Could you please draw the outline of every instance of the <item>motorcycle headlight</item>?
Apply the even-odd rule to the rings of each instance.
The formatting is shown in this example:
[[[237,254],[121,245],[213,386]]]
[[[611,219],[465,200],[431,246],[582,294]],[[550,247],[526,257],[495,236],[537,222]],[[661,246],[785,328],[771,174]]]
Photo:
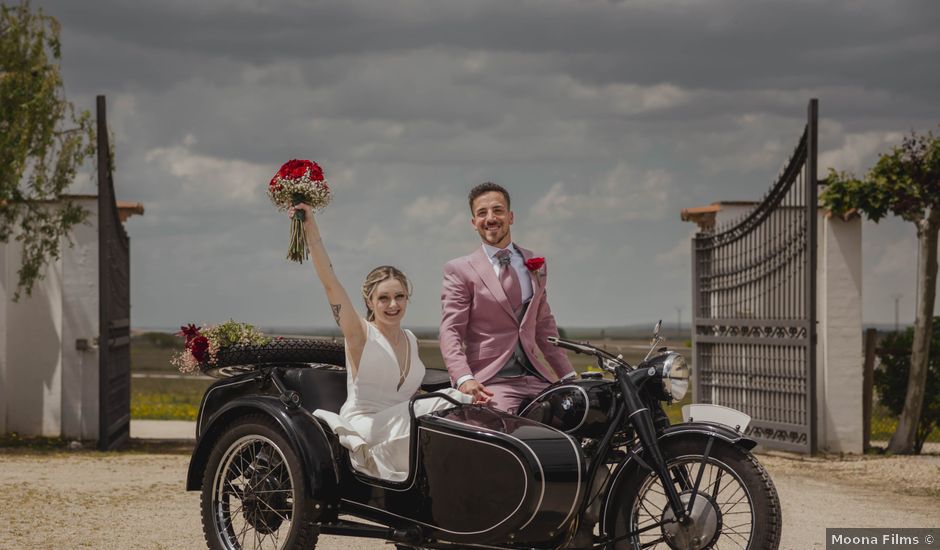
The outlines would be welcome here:
[[[679,401],[683,399],[688,391],[691,371],[687,361],[681,354],[673,353],[668,356],[663,364],[662,377],[663,388],[666,394],[674,401]]]

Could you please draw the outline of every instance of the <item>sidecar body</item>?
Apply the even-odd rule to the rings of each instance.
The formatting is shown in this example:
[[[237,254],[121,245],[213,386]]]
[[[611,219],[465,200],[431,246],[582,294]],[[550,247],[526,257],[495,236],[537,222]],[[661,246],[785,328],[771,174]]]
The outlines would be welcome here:
[[[197,424],[198,440],[190,465],[187,490],[200,490],[213,473],[205,471],[212,451],[226,429],[247,415],[262,416],[276,423],[303,464],[303,483],[321,531],[371,537],[364,528],[354,528],[339,516],[354,516],[389,527],[387,533],[400,533],[400,540],[418,545],[481,544],[496,546],[557,547],[572,533],[585,487],[585,466],[579,443],[557,429],[486,406],[463,405],[414,419],[412,423],[410,473],[403,482],[390,482],[366,476],[352,468],[347,454],[327,425],[311,414],[316,408],[337,412],[346,398],[346,370],[335,365],[292,363],[257,365],[214,383],[203,397]],[[426,389],[432,390],[447,382],[430,370]]]

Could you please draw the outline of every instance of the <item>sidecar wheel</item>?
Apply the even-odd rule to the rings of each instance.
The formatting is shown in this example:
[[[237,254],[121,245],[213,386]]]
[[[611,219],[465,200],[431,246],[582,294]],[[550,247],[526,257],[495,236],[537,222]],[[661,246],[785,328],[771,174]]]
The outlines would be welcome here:
[[[318,536],[317,526],[312,519],[314,509],[304,487],[302,462],[276,424],[268,418],[260,415],[240,417],[232,422],[219,437],[209,458],[203,477],[201,500],[203,530],[208,547],[213,550],[270,549],[314,549]]]
[[[745,550],[776,550],[779,545],[782,519],[779,501],[774,485],[760,463],[748,452],[721,440],[715,440],[703,471],[702,479],[693,507],[691,524],[681,525],[675,521],[661,482],[656,474],[635,466],[623,474],[611,491],[604,518],[604,530],[613,543],[608,545],[608,550],[667,549],[699,550],[717,548],[737,548]],[[706,441],[697,437],[663,441],[662,450],[679,496],[686,505],[691,498],[692,488],[702,466]]]

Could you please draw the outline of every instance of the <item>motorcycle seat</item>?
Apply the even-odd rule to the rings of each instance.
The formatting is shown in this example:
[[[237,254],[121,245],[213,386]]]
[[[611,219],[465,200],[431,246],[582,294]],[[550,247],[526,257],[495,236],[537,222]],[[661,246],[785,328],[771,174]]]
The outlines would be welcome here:
[[[322,409],[338,413],[347,397],[345,368],[331,365],[316,364],[306,368],[293,368],[285,369],[283,376],[284,383],[288,388],[300,393],[303,405],[309,410]]]

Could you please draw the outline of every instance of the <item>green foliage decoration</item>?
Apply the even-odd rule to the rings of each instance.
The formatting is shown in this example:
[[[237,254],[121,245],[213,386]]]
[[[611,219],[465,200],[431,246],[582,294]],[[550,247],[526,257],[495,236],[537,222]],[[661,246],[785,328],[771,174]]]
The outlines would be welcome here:
[[[847,172],[839,172],[830,168],[828,177],[823,181],[827,186],[819,195],[820,205],[838,215],[845,215],[856,209],[873,221],[877,222],[890,213],[910,222],[918,223],[928,217],[930,209],[940,206],[940,138],[929,131],[925,134],[912,133],[904,138],[901,145],[882,155],[862,180]]]
[[[236,345],[246,345],[263,346],[270,342],[270,338],[267,337],[252,325],[248,323],[237,322],[232,319],[230,319],[205,331],[210,340],[218,349],[222,349]]]
[[[907,385],[911,364],[911,351],[914,334],[914,329],[909,327],[906,331],[887,335],[882,341],[877,353],[882,367],[874,371],[874,384],[879,396],[880,402],[893,414],[900,415],[904,407]],[[940,318],[935,317],[932,324],[932,333],[923,407],[914,442],[914,452],[919,454],[933,429],[940,426]]]
[[[95,154],[95,131],[90,113],[86,111],[76,113],[71,103],[65,99],[62,80],[58,63],[61,56],[60,27],[56,19],[43,13],[41,9],[33,11],[28,0],[16,5],[0,5],[0,243],[8,243],[12,237],[22,245],[22,257],[14,299],[18,300],[23,292],[30,296],[34,284],[40,279],[46,264],[59,258],[63,236],[71,244],[70,229],[86,220],[88,212],[63,196],[84,161]]]

